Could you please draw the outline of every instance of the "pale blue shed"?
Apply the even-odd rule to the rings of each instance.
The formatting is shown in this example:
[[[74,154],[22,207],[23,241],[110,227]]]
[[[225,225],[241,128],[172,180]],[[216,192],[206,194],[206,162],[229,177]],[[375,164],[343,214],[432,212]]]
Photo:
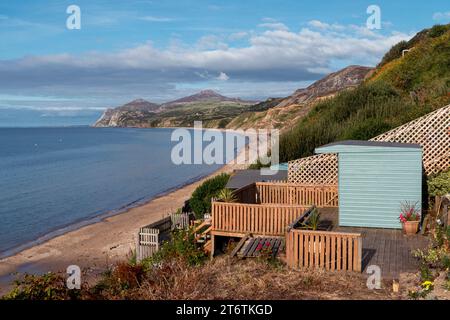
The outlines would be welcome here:
[[[367,141],[347,140],[329,144],[316,148],[315,152],[320,154],[327,153],[334,153],[338,155],[339,225],[344,226],[391,228],[401,228],[399,218],[401,203],[406,201],[416,202],[419,209],[421,208],[422,192],[422,149],[420,145],[388,142]]]

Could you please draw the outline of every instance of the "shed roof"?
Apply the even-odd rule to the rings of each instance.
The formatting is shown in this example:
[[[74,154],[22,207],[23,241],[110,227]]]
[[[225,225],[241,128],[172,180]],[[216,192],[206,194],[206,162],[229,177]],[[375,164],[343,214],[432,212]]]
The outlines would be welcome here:
[[[273,171],[275,175],[262,175],[259,169],[252,170],[248,169],[249,170],[235,170],[233,175],[230,178],[226,186],[227,188],[234,189],[238,189],[248,185],[255,182],[262,182],[270,180],[287,180],[287,171],[281,170],[277,171]]]
[[[375,141],[353,140],[345,140],[331,143],[317,148],[315,150],[316,153],[328,153],[351,152],[357,152],[362,149],[369,151],[378,151],[382,150],[386,148],[393,148],[389,151],[396,149],[400,152],[402,148],[404,151],[409,151],[405,149],[423,149],[419,144],[401,143],[397,142]]]

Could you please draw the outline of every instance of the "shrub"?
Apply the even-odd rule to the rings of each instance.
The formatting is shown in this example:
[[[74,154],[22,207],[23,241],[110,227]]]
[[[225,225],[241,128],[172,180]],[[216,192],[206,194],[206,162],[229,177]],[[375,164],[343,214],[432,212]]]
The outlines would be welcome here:
[[[450,170],[448,170],[448,171],[440,173],[436,175],[428,177],[427,181],[428,189],[428,194],[431,196],[442,196],[450,193]]]
[[[213,197],[217,197],[218,193],[223,189],[228,181],[230,176],[227,174],[223,173],[207,180],[200,185],[193,193],[189,202],[190,206],[192,209],[197,219],[202,218],[205,213],[209,213],[211,210],[211,200]]]
[[[396,59],[402,56],[402,51],[409,48],[409,43],[406,41],[400,41],[400,42],[391,47],[389,51],[384,55],[381,61],[378,66],[379,67],[380,67],[386,64],[391,61]]]
[[[163,244],[160,249],[151,257],[143,261],[144,268],[148,270],[152,269],[152,267],[161,263],[176,259],[185,261],[189,265],[193,266],[202,264],[205,260],[207,256],[201,248],[197,247],[192,230],[173,230],[171,239]]]
[[[73,289],[74,290],[67,289],[66,280],[63,276],[50,272],[43,275],[36,275],[26,274],[20,279],[14,281],[14,288],[9,293],[1,298],[5,300],[67,300],[80,298],[81,294],[81,290]]]
[[[111,295],[122,295],[125,291],[139,287],[139,286],[145,278],[145,273],[144,269],[142,265],[138,265],[130,264],[130,262],[124,261],[116,264],[113,269],[106,271],[101,279],[89,292],[92,297],[97,296],[106,292]]]
[[[444,34],[449,28],[447,25],[435,25],[429,30],[428,34],[431,38],[435,38],[440,36]]]

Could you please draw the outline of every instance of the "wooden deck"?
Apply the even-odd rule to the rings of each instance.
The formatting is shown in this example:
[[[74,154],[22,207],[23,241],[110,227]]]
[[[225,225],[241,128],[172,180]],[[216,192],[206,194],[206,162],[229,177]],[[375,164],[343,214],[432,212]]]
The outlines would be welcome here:
[[[338,208],[325,208],[320,210],[324,225],[329,226],[332,231],[345,232],[360,233],[363,238],[362,242],[363,246],[362,253],[362,268],[364,273],[369,265],[378,265],[381,269],[383,279],[398,279],[401,272],[414,272],[418,270],[418,261],[412,256],[411,252],[416,249],[428,247],[429,242],[428,238],[419,234],[412,236],[405,236],[401,230],[353,227],[338,227]]]

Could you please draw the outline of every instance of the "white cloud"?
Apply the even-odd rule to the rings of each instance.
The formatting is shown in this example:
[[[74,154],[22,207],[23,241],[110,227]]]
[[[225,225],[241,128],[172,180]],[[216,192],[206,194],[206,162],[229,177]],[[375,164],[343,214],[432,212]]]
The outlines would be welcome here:
[[[446,11],[448,12],[437,12],[433,14],[433,20],[450,20],[450,11]]]
[[[170,22],[175,20],[172,18],[166,17],[148,16],[143,16],[145,17],[140,17],[139,19],[144,21],[155,22]]]
[[[227,35],[210,35],[202,37],[193,45],[175,42],[163,49],[158,48],[149,42],[124,50],[109,53],[91,52],[77,55],[65,54],[41,56],[29,56],[19,59],[0,62],[0,92],[8,93],[8,90],[28,94],[27,90],[44,94],[56,94],[60,92],[80,92],[91,94],[137,95],[143,92],[157,96],[171,90],[179,84],[191,84],[216,80],[227,80],[220,83],[253,82],[259,84],[270,81],[282,83],[288,81],[295,82],[315,80],[327,72],[334,70],[336,65],[354,64],[375,65],[389,48],[400,41],[409,39],[413,35],[397,32],[374,32],[360,26],[330,24],[316,20],[298,31],[290,30],[283,24],[267,17],[263,24],[278,24],[269,28],[241,35],[246,37],[247,44],[235,46],[229,43],[232,32]]]
[[[201,50],[222,49],[226,50],[224,49],[228,48],[228,46],[225,42],[224,43],[221,37],[214,35],[207,35],[202,37],[197,41],[197,48]]]
[[[312,20],[308,22],[308,25],[315,28],[322,29],[324,30],[329,28],[331,26],[327,23],[325,23],[318,20]]]
[[[78,68],[99,68],[159,70],[163,68],[196,68],[220,72],[255,70],[280,69],[284,68],[297,69],[328,66],[331,62],[337,59],[352,59],[370,64],[376,63],[391,46],[402,40],[408,39],[413,35],[396,32],[385,35],[366,32],[363,28],[355,26],[348,26],[345,33],[339,33],[332,31],[315,31],[304,27],[298,32],[282,30],[268,30],[252,35],[247,46],[241,47],[230,47],[219,38],[213,35],[202,37],[195,46],[178,46],[174,45],[166,49],[157,49],[150,42],[131,48],[114,53],[103,53],[93,52],[82,55],[75,55],[65,54],[41,56],[28,56],[18,60],[0,63],[0,70],[7,68],[32,68],[40,65],[67,66]]]
[[[218,80],[225,81],[229,80],[229,76],[225,73],[224,72],[220,72],[219,76],[216,79]]]

